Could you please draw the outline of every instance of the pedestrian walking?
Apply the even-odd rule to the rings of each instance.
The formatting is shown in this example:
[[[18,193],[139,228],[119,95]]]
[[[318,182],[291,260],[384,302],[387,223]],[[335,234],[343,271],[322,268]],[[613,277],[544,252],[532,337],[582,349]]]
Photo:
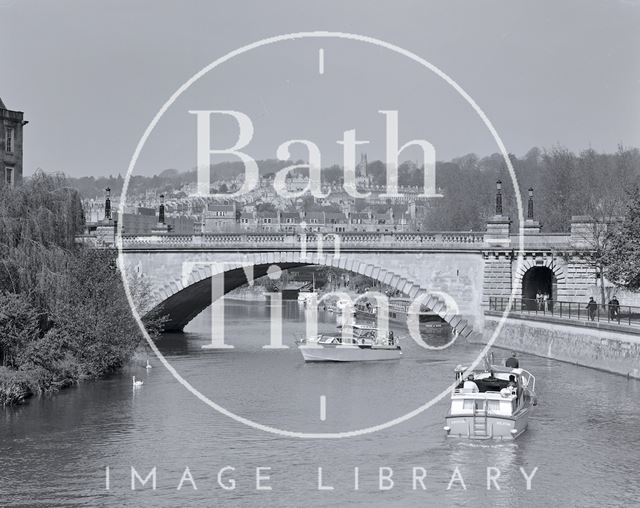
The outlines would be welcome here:
[[[618,324],[620,324],[620,303],[615,294],[611,300],[610,299],[609,305],[611,320],[617,320]]]
[[[593,321],[595,320],[596,310],[597,312],[597,304],[592,296],[590,298],[586,308],[588,311],[588,315],[590,320]]]

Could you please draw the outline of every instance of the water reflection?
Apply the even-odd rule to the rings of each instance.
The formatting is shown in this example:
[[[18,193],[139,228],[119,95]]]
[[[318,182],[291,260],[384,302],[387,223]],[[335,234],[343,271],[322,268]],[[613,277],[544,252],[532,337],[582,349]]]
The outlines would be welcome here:
[[[442,428],[448,404],[446,400],[412,420],[386,431],[339,441],[286,439],[247,428],[208,408],[184,390],[156,360],[151,371],[135,365],[108,379],[84,383],[52,397],[35,398],[25,406],[3,410],[0,438],[0,505],[159,506],[240,505],[317,506],[353,503],[364,505],[505,506],[631,506],[640,495],[640,487],[633,480],[640,469],[640,382],[544,359],[522,356],[523,365],[536,375],[540,402],[531,414],[529,430],[515,442],[472,442],[445,438]],[[176,368],[206,394],[259,421],[305,429],[332,431],[349,426],[371,424],[413,408],[443,383],[451,382],[453,365],[472,360],[478,348],[461,342],[445,352],[432,353],[406,343],[407,353],[403,360],[376,365],[305,365],[296,349],[265,352],[262,347],[268,340],[268,309],[262,305],[228,304],[227,337],[237,348],[219,353],[203,352],[200,346],[208,341],[208,315],[200,316],[185,334],[166,335],[158,345]],[[304,330],[304,323],[296,306],[284,306],[285,342],[292,346],[296,333]],[[158,490],[130,490],[130,466],[145,474],[157,466]],[[226,491],[217,484],[217,472],[228,464],[235,468],[236,491]],[[271,492],[255,491],[255,470],[262,466],[270,467]],[[175,490],[185,466],[189,466],[199,489]],[[379,491],[379,467],[393,468],[394,489]],[[499,490],[486,488],[488,466],[500,469]],[[424,468],[426,491],[413,488],[413,468]],[[334,491],[318,491],[317,468],[322,466],[327,484],[334,486]],[[327,421],[319,421],[319,395],[327,395]],[[447,490],[456,466],[464,479],[466,491],[456,482]],[[519,467],[529,473],[537,466],[530,493]],[[104,467],[111,467],[111,490],[104,490]],[[323,315],[323,327],[335,328],[335,315]],[[133,392],[131,382],[133,374],[144,380],[144,386]],[[359,490],[354,490],[354,467],[359,467]]]

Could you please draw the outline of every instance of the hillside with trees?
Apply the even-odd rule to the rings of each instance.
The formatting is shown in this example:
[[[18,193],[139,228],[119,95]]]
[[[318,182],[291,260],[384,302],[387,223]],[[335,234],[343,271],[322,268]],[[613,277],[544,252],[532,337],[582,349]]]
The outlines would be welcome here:
[[[571,215],[590,215],[594,217],[621,216],[624,211],[628,190],[638,184],[640,177],[640,150],[621,147],[614,153],[599,153],[591,148],[576,154],[560,146],[548,149],[533,148],[522,157],[510,156],[516,175],[526,214],[527,189],[532,186],[535,191],[535,214],[546,232],[565,232],[569,230]],[[473,153],[447,161],[439,161],[436,166],[436,186],[445,197],[431,200],[423,230],[483,230],[487,218],[494,213],[496,179],[503,182],[504,210],[514,221],[517,228],[517,208],[513,183],[502,156],[495,154],[480,158]],[[142,194],[147,191],[179,196],[181,187],[197,182],[195,170],[185,172],[166,170],[152,177],[134,175],[130,180],[129,195]],[[96,177],[69,178],[67,182],[87,198],[102,196],[106,187],[110,187],[116,196],[121,192],[124,179],[120,174],[116,177]],[[399,185],[422,186],[424,172],[414,164],[404,163],[399,168]],[[242,164],[238,162],[226,162],[213,165],[211,169],[212,182],[232,178],[242,173]],[[380,161],[371,161],[367,170],[374,185],[385,185],[385,165]],[[275,160],[258,161],[261,175],[272,174],[291,163]],[[332,166],[322,170],[324,182],[341,183],[343,168]]]

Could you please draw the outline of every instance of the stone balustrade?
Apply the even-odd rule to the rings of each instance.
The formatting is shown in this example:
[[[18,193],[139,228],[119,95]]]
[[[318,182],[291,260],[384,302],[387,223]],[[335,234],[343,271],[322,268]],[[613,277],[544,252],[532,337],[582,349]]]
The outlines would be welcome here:
[[[193,235],[165,234],[153,234],[129,236],[123,234],[122,241],[123,249],[238,249],[290,249],[301,250],[305,244],[308,251],[333,250],[338,244],[340,249],[389,250],[484,250],[497,248],[486,236],[485,232],[472,232],[447,231],[443,232],[396,232],[376,233],[370,232],[320,233],[309,233],[305,234],[293,233],[246,232],[240,233],[235,232]],[[536,249],[571,249],[571,236],[563,234],[548,234],[525,237],[525,246],[527,250]],[[78,242],[96,246],[114,244],[116,239],[113,234],[108,236],[84,235],[78,237]],[[518,249],[519,239],[517,235],[512,235],[507,241],[508,248],[504,245],[499,248]]]

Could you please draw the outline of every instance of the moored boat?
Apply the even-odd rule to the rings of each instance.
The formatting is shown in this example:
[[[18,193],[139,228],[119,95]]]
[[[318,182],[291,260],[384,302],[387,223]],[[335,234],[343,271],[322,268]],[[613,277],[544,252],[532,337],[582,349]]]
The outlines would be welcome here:
[[[418,312],[410,311],[410,300],[403,298],[393,298],[389,300],[388,315],[389,322],[407,326],[410,316],[417,315],[419,326],[422,328],[440,328],[450,330],[449,324],[436,313],[423,307]],[[363,304],[357,304],[355,308],[355,316],[360,319],[373,320],[377,320],[377,313],[378,309],[370,304],[365,303]]]
[[[384,332],[372,326],[354,324],[349,327],[351,333],[333,334],[323,334],[316,337],[306,339],[303,343],[298,345],[305,362],[346,362],[392,360],[401,358],[402,350],[392,331]]]
[[[449,437],[458,437],[472,439],[515,439],[527,429],[529,416],[532,406],[536,405],[535,388],[535,377],[529,372],[523,369],[498,366],[488,364],[484,368],[476,370],[463,379],[463,373],[468,369],[463,366],[456,367],[455,373],[458,383],[452,392],[450,409],[446,417],[446,425],[444,429]]]

